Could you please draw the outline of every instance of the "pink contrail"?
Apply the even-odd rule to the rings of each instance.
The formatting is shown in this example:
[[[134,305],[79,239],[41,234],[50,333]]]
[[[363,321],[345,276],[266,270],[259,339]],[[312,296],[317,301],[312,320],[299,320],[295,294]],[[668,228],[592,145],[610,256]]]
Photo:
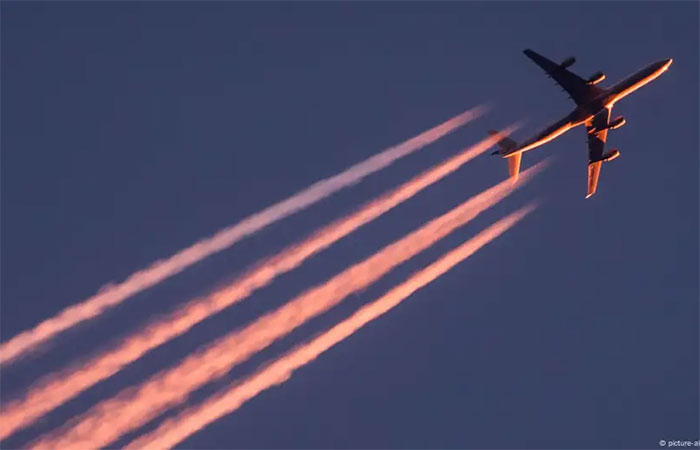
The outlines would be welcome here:
[[[184,359],[178,366],[158,373],[138,387],[124,390],[111,399],[101,402],[76,420],[39,441],[37,447],[61,448],[68,447],[88,448],[101,447],[160,414],[168,408],[184,401],[190,392],[221,376],[243,361],[312,318],[328,310],[352,293],[365,288],[397,266],[430,246],[501,200],[532,177],[543,165],[538,165],[524,172],[520,183],[514,187],[508,179],[473,197],[457,207],[384,248],[365,260],[350,267],[324,283],[305,292],[276,310],[266,314],[250,324],[221,338]]]
[[[309,342],[293,350],[242,381],[214,395],[201,404],[186,409],[175,417],[164,422],[155,430],[131,442],[126,448],[137,449],[160,449],[171,448],[214,421],[237,410],[247,401],[268,388],[280,384],[289,379],[295,370],[309,363],[330,348],[351,335],[365,325],[381,316],[400,303],[412,294],[448,271],[509,229],[534,209],[534,205],[529,205],[502,219],[394,288],[374,302],[364,306],[351,316]]]
[[[140,292],[153,286],[213,254],[229,247],[238,241],[258,231],[267,226],[307,207],[359,181],[365,177],[388,166],[397,160],[416,151],[440,138],[484,113],[484,107],[476,107],[452,118],[447,121],[404,142],[381,152],[347,169],[341,173],[317,182],[288,198],[246,218],[237,224],[219,231],[213,236],[200,241],[164,260],[157,261],[147,268],[134,273],[121,283],[106,285],[96,294],[82,302],[65,309],[53,317],[42,322],[32,329],[21,333],[0,346],[0,365],[11,361],[74,325],[97,316],[109,308]]]
[[[274,256],[263,261],[231,283],[203,298],[193,300],[164,317],[157,319],[128,337],[112,348],[100,353],[94,357],[40,380],[20,399],[7,403],[0,411],[0,438],[4,438],[76,395],[117,372],[149,351],[184,333],[206,318],[244,299],[257,289],[268,284],[276,277],[299,266],[306,259],[376,218],[453,172],[477,156],[482,154],[497,141],[497,137],[490,137],[464,150],[458,154],[418,175],[395,189],[364,205],[352,214],[337,220],[317,231],[300,243],[286,248]]]

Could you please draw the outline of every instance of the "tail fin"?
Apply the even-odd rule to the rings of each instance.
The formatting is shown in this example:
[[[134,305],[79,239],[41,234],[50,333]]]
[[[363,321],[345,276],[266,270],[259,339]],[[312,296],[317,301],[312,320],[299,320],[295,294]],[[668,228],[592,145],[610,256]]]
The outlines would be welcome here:
[[[501,148],[493,153],[503,155],[512,150],[518,147],[517,143],[503,134],[497,131],[489,130],[490,135],[499,137],[498,146]],[[514,153],[510,156],[507,155],[509,175],[514,184],[517,181],[520,169],[522,157],[522,152]]]

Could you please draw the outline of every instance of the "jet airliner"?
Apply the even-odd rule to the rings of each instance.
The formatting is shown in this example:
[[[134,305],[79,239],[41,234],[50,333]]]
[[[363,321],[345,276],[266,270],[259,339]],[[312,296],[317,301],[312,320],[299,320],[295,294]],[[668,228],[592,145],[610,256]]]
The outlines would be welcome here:
[[[627,122],[621,115],[610,121],[611,112],[615,103],[658,77],[668,69],[673,60],[667,59],[654,62],[609,88],[604,88],[597,85],[606,78],[602,72],[597,72],[587,79],[582,78],[567,69],[575,63],[575,58],[571,57],[558,64],[527,48],[524,53],[547,73],[549,77],[554,79],[577,105],[572,112],[523,143],[519,144],[498,132],[492,130],[488,132],[500,137],[499,145],[500,149],[494,153],[508,159],[509,174],[513,181],[517,180],[523,153],[538,147],[554,139],[569,130],[580,125],[585,125],[588,135],[589,158],[588,167],[588,185],[586,198],[591,197],[596,191],[602,163],[610,161],[621,155],[617,148],[604,153],[608,130],[619,128]]]

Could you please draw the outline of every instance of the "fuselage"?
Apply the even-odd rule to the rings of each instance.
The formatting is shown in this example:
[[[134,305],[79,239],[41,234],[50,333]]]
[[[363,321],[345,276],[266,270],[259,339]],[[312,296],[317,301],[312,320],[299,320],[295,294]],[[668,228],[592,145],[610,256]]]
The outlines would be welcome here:
[[[554,139],[569,130],[592,120],[594,116],[605,108],[612,108],[616,102],[620,100],[655,79],[668,69],[673,59],[663,59],[647,66],[609,88],[601,88],[601,93],[589,102],[577,106],[572,112],[562,119],[552,124],[536,135],[525,142],[514,151],[508,153],[508,156],[517,153],[528,151],[540,146]]]

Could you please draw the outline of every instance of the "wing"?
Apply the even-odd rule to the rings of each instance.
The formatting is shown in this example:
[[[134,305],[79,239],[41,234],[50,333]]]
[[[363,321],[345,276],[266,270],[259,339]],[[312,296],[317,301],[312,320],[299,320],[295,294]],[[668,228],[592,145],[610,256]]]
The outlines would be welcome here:
[[[603,128],[609,123],[609,118],[611,113],[611,109],[605,108],[600,112],[590,121],[585,123],[588,139],[589,154],[588,171],[588,185],[586,198],[592,196],[596,191],[601,168],[603,161],[602,161],[608,130]],[[596,129],[603,129],[602,131],[595,132]]]
[[[596,191],[600,172],[602,165],[602,161],[598,161],[596,162],[588,164],[588,183],[587,190],[586,199],[591,197]]]
[[[602,92],[600,89],[594,85],[589,84],[583,79],[569,70],[541,55],[527,48],[524,53],[539,66],[564,89],[577,105],[589,102]]]

